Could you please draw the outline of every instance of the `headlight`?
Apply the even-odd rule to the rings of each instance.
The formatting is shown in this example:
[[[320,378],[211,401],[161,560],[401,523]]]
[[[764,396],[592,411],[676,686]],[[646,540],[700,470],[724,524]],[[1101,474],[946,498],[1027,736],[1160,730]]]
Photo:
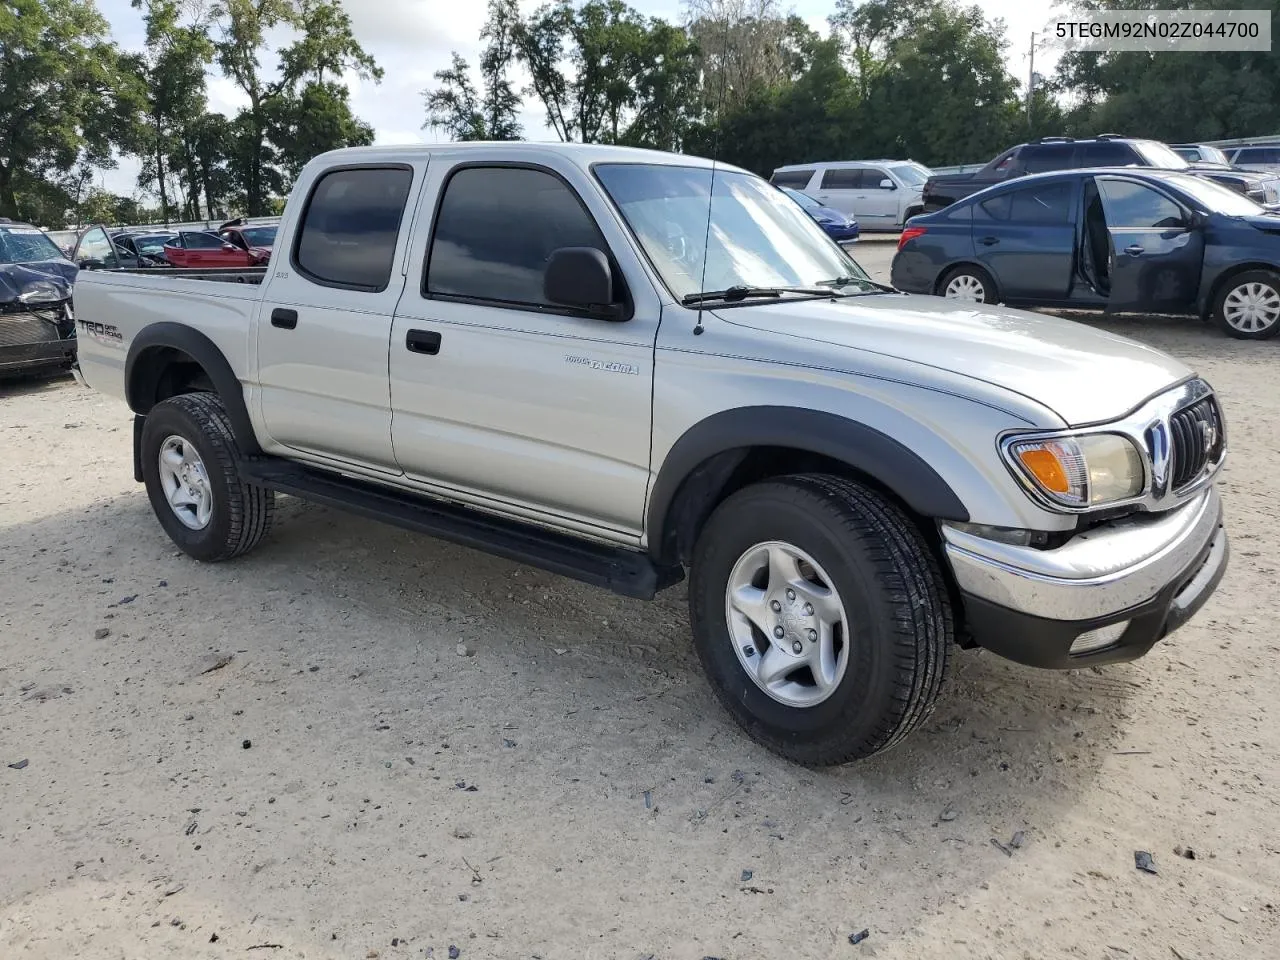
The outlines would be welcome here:
[[[1091,434],[1082,436],[1045,439],[1027,438],[1008,443],[1006,450],[1014,468],[1048,498],[1065,506],[1083,508],[1122,501],[1138,496],[1145,487],[1145,473],[1141,456],[1131,440],[1117,434]]]
[[[20,293],[18,298],[20,302],[26,304],[57,303],[65,299],[67,294],[51,281],[43,280],[31,283]]]

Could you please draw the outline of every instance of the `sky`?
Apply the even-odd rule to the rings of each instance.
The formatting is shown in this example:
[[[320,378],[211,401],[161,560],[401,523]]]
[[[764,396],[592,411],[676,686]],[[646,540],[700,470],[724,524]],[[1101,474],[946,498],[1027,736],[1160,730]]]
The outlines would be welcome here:
[[[378,144],[436,142],[443,136],[421,126],[424,119],[423,90],[434,85],[433,74],[448,65],[452,51],[457,51],[475,68],[482,43],[479,37],[488,5],[481,0],[340,0],[350,17],[356,38],[385,70],[384,81],[377,85],[348,76],[353,112],[374,127]],[[989,19],[1003,18],[1012,42],[1006,56],[1010,71],[1025,80],[1028,67],[1026,53],[1031,33],[1050,21],[1054,0],[968,0],[980,6]],[[140,13],[132,8],[129,0],[95,0],[111,25],[116,42],[124,48],[140,49],[144,36]],[[245,102],[233,85],[213,71],[207,84],[211,110],[233,115]],[[98,185],[118,194],[135,195],[138,163],[122,157],[118,168],[101,173]],[[794,0],[788,8],[825,34],[826,19],[834,7],[834,0]],[[640,13],[679,22],[682,18],[683,0],[629,0]],[[546,126],[542,108],[528,97],[521,119],[527,139],[555,139]],[[544,0],[521,0],[526,10],[536,9]],[[1048,70],[1047,52],[1036,57]]]

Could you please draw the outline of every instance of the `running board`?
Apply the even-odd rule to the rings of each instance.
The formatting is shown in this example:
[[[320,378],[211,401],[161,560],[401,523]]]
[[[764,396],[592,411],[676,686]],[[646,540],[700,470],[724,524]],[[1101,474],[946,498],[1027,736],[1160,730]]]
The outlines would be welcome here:
[[[637,599],[652,600],[657,591],[679,582],[684,576],[681,568],[658,568],[646,554],[585,540],[433,498],[405,493],[337,474],[307,469],[286,460],[268,458],[242,461],[239,474],[247,482],[519,562]]]

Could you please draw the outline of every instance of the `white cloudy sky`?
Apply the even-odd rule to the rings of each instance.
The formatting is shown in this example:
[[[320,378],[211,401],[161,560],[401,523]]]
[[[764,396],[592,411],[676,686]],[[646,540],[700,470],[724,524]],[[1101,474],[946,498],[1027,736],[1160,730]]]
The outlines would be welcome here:
[[[451,51],[459,51],[474,67],[481,45],[479,34],[486,14],[484,0],[340,0],[350,15],[356,37],[386,71],[380,86],[349,78],[355,114],[374,126],[379,143],[431,142],[441,138],[434,131],[421,129],[424,116],[421,90],[433,84],[432,75],[448,64]],[[1030,34],[1050,21],[1054,0],[972,0],[992,18],[1004,18],[1012,44],[1007,56],[1010,69],[1020,78],[1027,73],[1026,49]],[[128,0],[96,0],[112,27],[116,41],[125,48],[140,48],[144,37],[141,19]],[[211,109],[230,114],[244,104],[234,87],[215,73],[208,84]],[[134,194],[137,165],[124,157],[118,169],[102,173],[101,186],[125,195]],[[835,0],[792,0],[791,8],[823,33]],[[645,14],[680,21],[683,0],[630,0],[631,5]],[[554,138],[545,127],[542,110],[529,98],[523,119],[526,136],[533,140]],[[543,0],[521,0],[526,9],[535,9]]]

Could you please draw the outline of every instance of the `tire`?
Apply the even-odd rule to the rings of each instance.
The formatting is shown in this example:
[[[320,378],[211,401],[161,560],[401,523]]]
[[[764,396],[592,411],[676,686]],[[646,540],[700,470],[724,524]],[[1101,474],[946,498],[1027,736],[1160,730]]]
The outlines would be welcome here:
[[[945,298],[971,302],[998,303],[998,296],[996,286],[989,273],[980,267],[969,265],[962,265],[949,270],[938,283],[937,294]],[[974,285],[979,289],[973,291],[978,295],[966,297],[948,295],[953,284]]]
[[[142,472],[148,495],[159,522],[177,546],[198,561],[214,562],[235,558],[254,548],[270,530],[274,509],[274,491],[241,481],[238,466],[242,459],[223,401],[214,393],[195,393],[176,396],[155,406],[145,417],[141,440]],[[175,476],[185,470],[191,481],[184,489],[200,491],[198,496],[178,495],[189,502],[180,507],[171,505],[169,490],[184,483]],[[199,504],[209,508],[202,525]],[[182,466],[177,466],[173,456],[182,454]],[[162,452],[168,457],[167,464],[161,462]]]
[[[1245,271],[1228,279],[1216,294],[1211,313],[1216,324],[1228,335],[1237,339],[1260,340],[1275,337],[1280,331],[1280,273],[1259,269]],[[1251,300],[1254,309],[1248,308]]]
[[[839,764],[871,756],[896,744],[929,715],[947,675],[954,634],[948,591],[937,564],[922,535],[900,508],[879,494],[855,482],[824,475],[796,475],[754,485],[735,493],[714,511],[696,543],[689,587],[690,608],[696,651],[719,701],[754,740],[788,759],[810,766]],[[778,543],[807,555],[821,582],[828,580],[845,615],[843,668],[823,695],[814,669],[808,667],[812,690],[807,691],[805,667],[784,676],[774,693],[767,692],[747,663],[765,665],[770,655],[805,646],[804,620],[788,619],[776,652],[771,637],[738,613],[729,592],[742,573],[759,562],[752,550],[770,550]],[[788,618],[788,595],[770,574],[759,609],[768,617],[774,609],[769,597],[777,596]],[[766,584],[758,580],[734,592],[733,598],[757,591]],[[746,638],[768,642],[768,650],[756,650]],[[813,587],[808,581],[798,589],[802,600]],[[800,706],[796,700],[822,697]]]

